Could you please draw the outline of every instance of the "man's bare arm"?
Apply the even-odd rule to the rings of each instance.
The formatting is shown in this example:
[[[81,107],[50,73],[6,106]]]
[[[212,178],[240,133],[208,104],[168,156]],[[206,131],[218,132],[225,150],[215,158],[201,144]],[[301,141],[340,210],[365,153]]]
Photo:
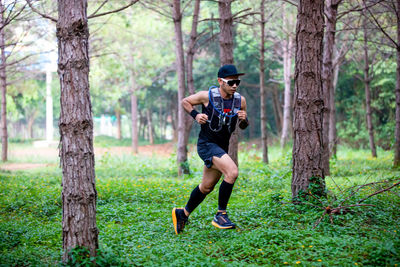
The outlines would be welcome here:
[[[247,117],[247,105],[246,100],[242,95],[241,100],[241,110],[238,111],[239,124],[239,128],[243,130],[247,128],[249,124]]]
[[[198,123],[203,124],[207,122],[208,118],[209,117],[205,114],[199,113],[198,112],[194,110],[194,106],[202,104],[207,105],[208,103],[208,92],[206,91],[201,91],[193,95],[187,97],[183,99],[181,103],[186,112],[190,114]]]

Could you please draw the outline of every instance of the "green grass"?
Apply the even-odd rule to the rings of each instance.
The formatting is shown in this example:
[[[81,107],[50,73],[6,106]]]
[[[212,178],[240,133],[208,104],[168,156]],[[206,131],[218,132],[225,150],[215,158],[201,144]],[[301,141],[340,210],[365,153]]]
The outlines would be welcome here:
[[[214,228],[211,221],[217,207],[218,190],[213,191],[193,214],[183,234],[176,236],[173,230],[170,213],[173,206],[184,206],[192,189],[200,182],[202,165],[197,155],[192,152],[189,162],[193,173],[180,180],[176,176],[175,157],[166,158],[156,157],[114,156],[106,155],[97,158],[96,169],[98,197],[97,214],[101,252],[98,262],[105,266],[129,265],[146,266],[240,266],[257,265],[280,266],[395,266],[400,263],[400,188],[368,199],[365,203],[372,204],[376,207],[354,207],[348,213],[334,216],[332,225],[326,216],[314,230],[313,225],[322,214],[322,210],[308,206],[287,204],[291,198],[290,184],[291,180],[290,151],[282,153],[276,146],[270,149],[270,165],[259,162],[260,152],[253,147],[240,153],[240,176],[235,186],[228,208],[231,219],[238,225],[238,229],[225,231]],[[52,266],[60,264],[62,243],[61,214],[61,171],[55,166],[23,172],[0,173],[0,266]],[[358,184],[389,179],[399,179],[400,171],[391,169],[392,153],[380,151],[378,160],[370,158],[368,151],[358,151],[341,148],[337,159],[331,162],[331,177],[326,178],[327,187],[331,192],[328,201],[333,207],[350,194],[345,189]],[[367,187],[348,199],[347,204],[353,204],[379,187]]]

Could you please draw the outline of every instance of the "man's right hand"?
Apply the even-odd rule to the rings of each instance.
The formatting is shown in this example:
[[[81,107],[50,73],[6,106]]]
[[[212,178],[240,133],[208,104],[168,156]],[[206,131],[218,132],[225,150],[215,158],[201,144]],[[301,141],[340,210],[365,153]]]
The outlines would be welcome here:
[[[208,118],[208,116],[206,114],[200,113],[198,115],[197,113],[196,120],[199,124],[205,124],[207,122]]]

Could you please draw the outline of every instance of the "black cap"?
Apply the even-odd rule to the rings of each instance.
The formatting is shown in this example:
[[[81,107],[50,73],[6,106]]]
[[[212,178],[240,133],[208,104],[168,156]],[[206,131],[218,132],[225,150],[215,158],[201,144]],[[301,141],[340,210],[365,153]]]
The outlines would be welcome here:
[[[220,78],[224,78],[230,76],[236,76],[245,75],[245,73],[238,73],[236,67],[233,65],[225,65],[221,67],[218,72],[218,77]]]

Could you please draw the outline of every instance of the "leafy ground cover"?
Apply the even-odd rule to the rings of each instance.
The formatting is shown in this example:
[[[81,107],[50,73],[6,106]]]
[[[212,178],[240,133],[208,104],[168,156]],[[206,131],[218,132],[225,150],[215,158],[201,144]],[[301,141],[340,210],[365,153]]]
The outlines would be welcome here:
[[[97,188],[98,192],[97,221],[99,231],[100,251],[97,261],[101,266],[188,266],[238,266],[257,265],[280,266],[397,266],[400,262],[400,237],[399,233],[400,211],[400,192],[399,187],[370,198],[363,202],[375,206],[353,207],[343,214],[334,215],[332,224],[328,216],[324,216],[320,223],[314,227],[324,210],[315,206],[336,206],[345,200],[345,204],[353,204],[373,192],[400,179],[400,171],[391,169],[392,153],[378,151],[379,159],[372,159],[368,151],[358,151],[341,148],[337,159],[331,162],[331,176],[326,178],[329,199],[309,205],[290,205],[291,196],[290,185],[291,180],[290,151],[282,154],[276,146],[269,149],[271,162],[268,166],[260,162],[260,152],[254,147],[243,144],[240,154],[240,176],[235,186],[228,209],[231,218],[239,227],[234,230],[224,231],[212,227],[211,221],[217,207],[217,190],[211,193],[192,215],[189,224],[182,235],[176,236],[172,228],[171,209],[175,206],[184,206],[191,191],[200,181],[202,165],[194,151],[190,157],[191,174],[182,179],[176,178],[175,157],[115,155],[105,154],[96,159]],[[58,167],[50,166],[22,172],[0,172],[0,266],[49,266],[60,265],[61,253],[61,172]],[[390,179],[390,183],[373,185],[357,190],[357,185]],[[78,252],[73,258],[78,261]]]

